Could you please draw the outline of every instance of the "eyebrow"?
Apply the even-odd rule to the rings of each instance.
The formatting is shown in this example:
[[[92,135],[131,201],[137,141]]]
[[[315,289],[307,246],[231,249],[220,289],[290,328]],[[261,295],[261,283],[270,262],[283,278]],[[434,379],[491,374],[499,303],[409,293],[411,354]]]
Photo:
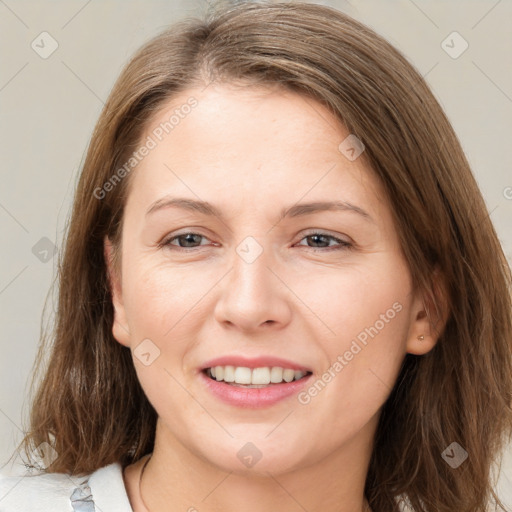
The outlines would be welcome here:
[[[364,209],[345,201],[317,201],[314,202],[295,204],[290,207],[286,207],[281,210],[278,222],[288,217],[297,217],[311,214],[323,211],[346,211],[356,213],[366,220],[375,223],[373,219]],[[187,198],[166,196],[152,203],[146,213],[146,217],[157,211],[168,208],[178,208],[196,212],[210,216],[216,216],[224,220],[224,214],[216,207],[209,202]]]

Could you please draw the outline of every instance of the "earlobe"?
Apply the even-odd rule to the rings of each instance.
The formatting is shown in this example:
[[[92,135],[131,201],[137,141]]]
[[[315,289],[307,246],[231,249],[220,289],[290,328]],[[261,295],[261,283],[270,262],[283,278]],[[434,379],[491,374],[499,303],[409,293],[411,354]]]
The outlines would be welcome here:
[[[407,343],[407,352],[411,354],[420,355],[424,355],[434,348],[446,325],[448,317],[448,304],[446,287],[443,279],[438,269],[435,269],[432,282],[432,289],[426,292],[417,295],[414,301],[411,313],[411,323]]]
[[[106,265],[107,275],[112,298],[112,302],[114,310],[114,318],[112,328],[112,332],[115,339],[124,346],[129,346],[130,335],[126,320],[126,316],[123,302],[121,281],[118,269],[115,268],[114,261],[114,248],[109,238],[105,235],[104,244],[104,257]]]
[[[415,308],[416,314],[411,326],[410,329],[407,342],[407,352],[416,355],[423,355],[430,351],[436,344],[438,337],[432,332],[427,313],[422,302],[420,306]]]

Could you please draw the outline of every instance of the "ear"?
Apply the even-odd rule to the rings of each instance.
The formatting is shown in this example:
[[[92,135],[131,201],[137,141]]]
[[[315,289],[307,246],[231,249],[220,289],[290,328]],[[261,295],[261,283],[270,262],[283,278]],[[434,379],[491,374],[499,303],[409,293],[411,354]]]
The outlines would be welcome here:
[[[123,303],[120,270],[116,269],[114,265],[114,248],[109,238],[105,235],[104,244],[104,256],[106,264],[108,280],[110,287],[114,311],[114,319],[112,329],[113,336],[121,344],[128,347],[130,344],[130,334],[126,320],[126,315]]]
[[[411,321],[407,341],[407,353],[418,355],[423,355],[429,352],[436,344],[446,325],[449,315],[449,303],[446,285],[440,270],[436,267],[433,273],[432,280],[432,286],[430,290],[417,293],[414,299],[411,311]]]

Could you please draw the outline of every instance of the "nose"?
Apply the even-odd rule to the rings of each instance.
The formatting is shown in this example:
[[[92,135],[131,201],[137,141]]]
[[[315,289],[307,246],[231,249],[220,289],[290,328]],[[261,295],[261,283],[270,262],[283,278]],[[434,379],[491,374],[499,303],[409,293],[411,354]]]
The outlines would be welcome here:
[[[239,253],[235,253],[233,259],[233,265],[229,273],[219,284],[220,288],[218,300],[215,309],[215,318],[221,324],[247,332],[254,332],[274,326],[274,328],[281,328],[287,325],[290,321],[291,316],[290,291],[279,275],[278,266],[270,253],[270,249],[266,248],[252,261],[243,257]]]

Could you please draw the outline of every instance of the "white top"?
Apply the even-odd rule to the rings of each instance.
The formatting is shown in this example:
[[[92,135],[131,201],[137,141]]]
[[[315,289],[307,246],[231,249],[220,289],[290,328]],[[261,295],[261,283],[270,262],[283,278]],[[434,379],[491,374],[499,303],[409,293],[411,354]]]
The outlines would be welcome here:
[[[40,473],[32,475],[14,476],[0,475],[0,512],[133,512],[129,501],[124,483],[121,464],[116,462],[88,474],[73,476],[63,473]]]

